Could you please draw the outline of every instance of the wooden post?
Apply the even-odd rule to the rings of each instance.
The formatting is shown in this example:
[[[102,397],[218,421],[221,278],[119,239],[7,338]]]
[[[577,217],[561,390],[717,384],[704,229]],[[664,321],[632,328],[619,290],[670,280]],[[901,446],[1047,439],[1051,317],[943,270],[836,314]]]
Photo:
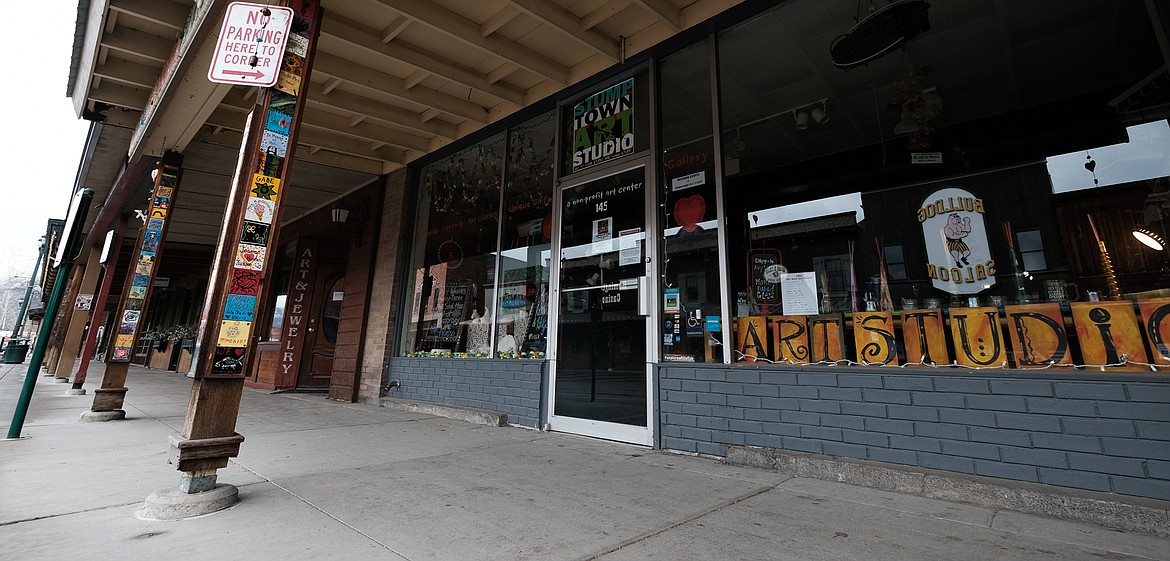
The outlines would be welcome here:
[[[122,241],[128,221],[128,217],[124,215],[118,221],[112,237],[106,263],[101,266],[106,272],[102,278],[101,285],[96,296],[92,307],[91,326],[87,334],[78,370],[73,377],[72,387],[70,391],[72,395],[84,395],[85,391],[83,387],[87,376],[89,364],[96,350],[97,340],[97,329],[99,325],[104,325],[103,315],[108,297],[112,287],[113,273],[116,269]],[[106,341],[113,341],[115,333],[108,333],[104,335]]]
[[[129,263],[121,299],[113,324],[112,333],[108,334],[107,357],[101,387],[95,389],[92,410],[83,415],[82,421],[104,421],[124,418],[122,407],[127,389],[125,385],[126,377],[142,328],[146,325],[145,316],[166,233],[182,176],[182,155],[168,151],[157,165],[146,221],[139,232],[137,241]]]
[[[47,377],[54,377],[57,365],[60,359],[63,346],[65,342],[65,337],[72,315],[70,314],[71,308],[61,307],[55,315],[54,325],[46,353],[45,362],[43,366],[43,375]],[[69,276],[58,274],[56,282],[66,283],[63,301],[72,302],[82,281],[85,267],[75,267]]]
[[[86,326],[92,310],[93,295],[102,272],[102,268],[99,262],[100,258],[100,252],[91,247],[85,265],[81,268],[82,276],[80,284],[72,299],[64,303],[65,312],[69,318],[63,343],[56,364],[52,365],[50,372],[54,374],[59,382],[67,382],[73,368],[74,359],[80,350],[83,336],[86,332]],[[78,307],[79,299],[84,295],[88,295],[90,299],[85,310]]]
[[[182,473],[178,491],[191,494],[215,489],[218,469],[228,466],[229,458],[237,456],[243,438],[235,429],[245,374],[256,355],[256,338],[253,331],[258,306],[271,279],[283,206],[280,198],[288,179],[299,126],[305,104],[311,64],[322,13],[318,0],[294,0],[289,4],[294,12],[293,26],[275,87],[262,89],[248,118],[229,198],[201,319],[195,373],[182,437],[171,436],[173,462]]]

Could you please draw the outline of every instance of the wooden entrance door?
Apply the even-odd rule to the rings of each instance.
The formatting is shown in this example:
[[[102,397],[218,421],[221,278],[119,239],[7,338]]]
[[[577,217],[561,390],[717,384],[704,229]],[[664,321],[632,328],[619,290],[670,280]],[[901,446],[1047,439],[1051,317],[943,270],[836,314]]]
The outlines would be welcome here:
[[[344,265],[321,261],[315,283],[311,312],[308,321],[307,330],[297,384],[297,388],[328,388],[331,380],[339,323],[344,292]]]

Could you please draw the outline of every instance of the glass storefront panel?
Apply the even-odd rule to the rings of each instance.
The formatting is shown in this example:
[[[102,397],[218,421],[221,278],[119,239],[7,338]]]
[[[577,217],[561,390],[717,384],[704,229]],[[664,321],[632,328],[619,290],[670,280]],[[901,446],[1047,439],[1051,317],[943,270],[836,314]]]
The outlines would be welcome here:
[[[504,358],[544,358],[546,353],[549,297],[549,264],[552,236],[552,195],[555,167],[555,145],[556,127],[555,112],[550,112],[510,130],[504,201],[503,227],[500,245],[500,277],[495,298],[497,326],[497,356]]]
[[[647,422],[646,320],[642,312],[646,283],[645,243],[646,233],[645,185],[646,169],[640,166],[634,169],[566,188],[562,198],[562,213],[558,341],[553,415],[645,427]]]
[[[828,45],[855,24],[848,18],[827,27],[812,21],[807,2],[796,0],[718,35],[724,184],[727,204],[730,290],[735,299],[736,359],[753,361],[959,365],[980,368],[1025,368],[1081,364],[1148,372],[1150,362],[1160,362],[1162,312],[1170,312],[1168,262],[1161,250],[1167,181],[1166,122],[1149,84],[1162,64],[1141,2],[1063,4],[1062,15],[1000,8],[974,12],[977,1],[930,6],[931,27],[905,45],[852,70],[833,66]],[[1011,45],[990,41],[971,31],[982,27],[1014,30]],[[1155,167],[1142,178],[1108,178],[1118,167]],[[1088,60],[1101,70],[1091,81],[1082,78]],[[1079,17],[1103,23],[1093,29],[1077,25]],[[988,63],[974,66],[963,61],[973,53]],[[1112,24],[1132,31],[1119,40]],[[1125,148],[1114,154],[1104,147],[1120,142]],[[1066,175],[1082,188],[1066,187]]]
[[[404,352],[409,356],[469,356],[488,357],[491,351],[490,332],[491,291],[495,281],[498,222],[505,149],[504,134],[494,137],[423,169],[418,218],[410,268],[412,285]]]
[[[662,356],[667,361],[703,362],[722,362],[722,314],[717,212],[715,152],[712,131],[711,66],[709,43],[701,42],[665,59],[659,66],[660,91],[672,92],[662,98],[659,105],[661,127],[660,190],[663,231],[661,270],[663,286],[663,301],[660,325],[664,326]]]

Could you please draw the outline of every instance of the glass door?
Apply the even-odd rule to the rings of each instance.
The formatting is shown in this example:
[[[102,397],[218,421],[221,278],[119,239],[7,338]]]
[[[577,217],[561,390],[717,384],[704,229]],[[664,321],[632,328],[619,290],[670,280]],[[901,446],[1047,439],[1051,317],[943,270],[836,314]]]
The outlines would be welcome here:
[[[652,445],[651,365],[648,354],[650,265],[647,253],[647,195],[645,166],[639,166],[622,172],[569,184],[560,193],[559,263],[557,269],[559,307],[556,325],[556,351],[552,359],[550,429],[645,445]]]

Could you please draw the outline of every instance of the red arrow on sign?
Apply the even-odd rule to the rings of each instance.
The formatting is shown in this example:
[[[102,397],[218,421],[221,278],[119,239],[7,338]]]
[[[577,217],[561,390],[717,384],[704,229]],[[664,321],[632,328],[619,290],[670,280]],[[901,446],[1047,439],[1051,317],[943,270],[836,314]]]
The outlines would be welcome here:
[[[225,74],[240,75],[238,76],[248,77],[256,79],[263,77],[265,75],[261,71],[257,70],[250,72],[230,70],[223,70],[222,73]]]

